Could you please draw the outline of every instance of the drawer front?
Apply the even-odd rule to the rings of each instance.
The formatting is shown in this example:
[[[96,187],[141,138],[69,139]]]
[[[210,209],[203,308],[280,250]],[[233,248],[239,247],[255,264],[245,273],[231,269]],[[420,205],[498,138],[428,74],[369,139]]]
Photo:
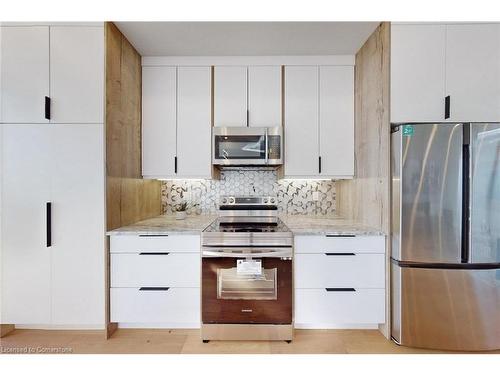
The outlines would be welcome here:
[[[119,253],[111,254],[111,287],[130,287],[153,286],[178,287],[200,287],[200,253],[159,253],[151,252],[149,253]]]
[[[116,235],[110,237],[110,253],[130,253],[153,252],[200,252],[200,235],[173,235],[149,236],[127,235]]]
[[[296,254],[295,259],[295,284],[296,288],[315,288],[338,287],[371,288],[385,288],[385,254],[374,254],[332,253],[336,255],[316,254]]]
[[[139,290],[139,288],[110,288],[110,309],[111,321],[121,323],[157,323],[170,324],[174,327],[180,328],[184,327],[189,328],[200,324],[200,288],[170,288],[167,290]]]
[[[384,289],[357,289],[354,291],[327,291],[324,289],[295,289],[295,326],[298,328],[332,328],[343,326],[369,324],[379,324],[385,322],[385,293]]]
[[[385,253],[385,236],[363,236],[347,237],[315,236],[299,235],[295,237],[295,253],[320,253],[333,252],[376,253]]]

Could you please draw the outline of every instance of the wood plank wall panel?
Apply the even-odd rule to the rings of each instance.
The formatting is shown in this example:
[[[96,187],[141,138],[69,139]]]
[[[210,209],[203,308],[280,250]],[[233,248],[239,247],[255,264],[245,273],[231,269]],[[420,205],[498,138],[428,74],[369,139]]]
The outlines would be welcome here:
[[[390,121],[389,117],[390,111],[389,103],[390,97],[390,24],[386,22],[380,25],[369,38],[358,52],[355,59],[355,179],[337,182],[337,207],[339,214],[383,231],[390,234]],[[390,322],[389,315],[389,267],[387,267],[387,311],[386,322]],[[382,332],[389,338],[389,325],[380,326]],[[390,248],[388,240],[386,250],[389,263]]]
[[[106,23],[106,158],[107,180],[107,229],[111,230],[147,218],[159,215],[161,211],[161,201],[160,182],[152,180],[142,180],[141,169],[141,57],[134,48],[113,23]]]
[[[157,180],[142,180],[141,161],[141,111],[142,79],[141,57],[134,48],[114,24],[108,22],[105,27],[106,49],[106,114],[105,118],[106,134],[106,199],[107,231],[144,219],[156,216],[161,213],[161,184]],[[109,321],[109,242],[108,240],[105,269],[106,277],[106,324],[105,337],[109,338],[117,328],[117,324]]]

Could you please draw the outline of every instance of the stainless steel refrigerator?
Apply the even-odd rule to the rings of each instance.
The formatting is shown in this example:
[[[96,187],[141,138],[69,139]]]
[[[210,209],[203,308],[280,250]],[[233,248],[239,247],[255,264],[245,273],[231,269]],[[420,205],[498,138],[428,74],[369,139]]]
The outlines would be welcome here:
[[[392,207],[391,293],[392,301],[392,337],[398,343],[406,346],[453,350],[483,350],[500,349],[500,124],[487,123],[392,124],[391,133]]]

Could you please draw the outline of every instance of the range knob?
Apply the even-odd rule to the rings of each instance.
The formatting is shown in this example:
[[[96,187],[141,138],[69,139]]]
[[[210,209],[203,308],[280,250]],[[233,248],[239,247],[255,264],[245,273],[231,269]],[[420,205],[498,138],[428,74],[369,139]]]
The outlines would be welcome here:
[[[263,203],[266,204],[268,203],[268,198],[264,198]]]
[[[229,200],[229,202],[230,204],[234,204],[235,202],[235,198],[234,197],[230,197]]]
[[[275,202],[275,198],[271,198],[270,201],[271,204],[274,204]]]
[[[226,204],[227,203],[227,199],[225,198],[222,199],[222,204]]]

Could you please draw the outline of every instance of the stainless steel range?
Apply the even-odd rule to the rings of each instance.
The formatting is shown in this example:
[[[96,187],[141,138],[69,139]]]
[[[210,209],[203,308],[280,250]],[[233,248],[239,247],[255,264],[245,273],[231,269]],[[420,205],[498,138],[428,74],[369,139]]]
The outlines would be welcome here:
[[[272,197],[221,197],[219,204],[219,218],[202,232],[202,338],[205,342],[209,340],[284,340],[288,341],[292,340],[293,250],[293,236],[291,232],[278,217],[276,199]]]

